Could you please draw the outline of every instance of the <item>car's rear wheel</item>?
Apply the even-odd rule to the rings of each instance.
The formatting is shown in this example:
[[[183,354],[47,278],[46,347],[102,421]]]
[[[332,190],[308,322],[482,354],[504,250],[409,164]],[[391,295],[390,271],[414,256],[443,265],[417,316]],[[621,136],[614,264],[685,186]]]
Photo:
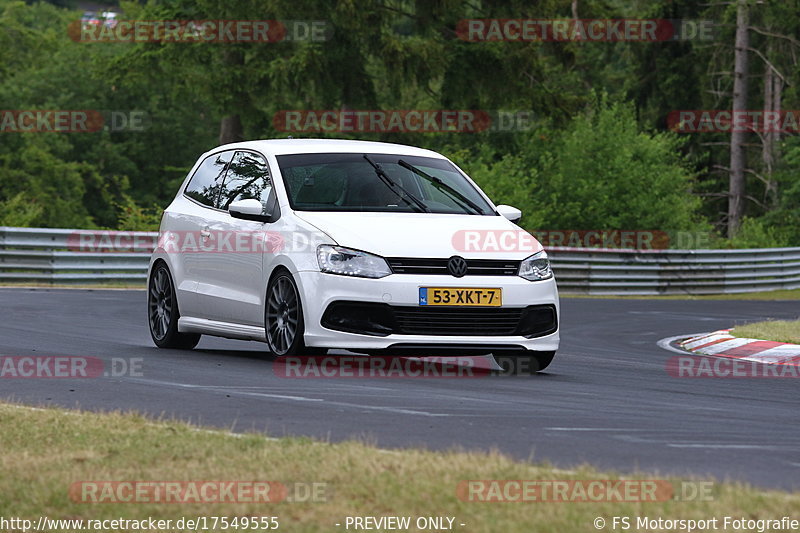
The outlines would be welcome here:
[[[178,321],[180,317],[175,289],[172,278],[168,269],[164,263],[159,262],[154,267],[151,273],[148,285],[148,323],[153,342],[160,348],[193,349],[200,340],[201,334],[182,333],[178,331]]]
[[[305,330],[301,297],[294,280],[288,271],[282,270],[273,276],[268,285],[265,309],[265,330],[267,343],[271,354],[277,357],[292,355],[324,355],[328,350],[320,348],[306,348],[303,339]]]
[[[506,375],[512,374],[517,375],[533,374],[545,370],[551,363],[555,355],[556,351],[540,352],[535,352],[524,350],[523,351],[495,354],[494,359],[503,369],[497,372]]]

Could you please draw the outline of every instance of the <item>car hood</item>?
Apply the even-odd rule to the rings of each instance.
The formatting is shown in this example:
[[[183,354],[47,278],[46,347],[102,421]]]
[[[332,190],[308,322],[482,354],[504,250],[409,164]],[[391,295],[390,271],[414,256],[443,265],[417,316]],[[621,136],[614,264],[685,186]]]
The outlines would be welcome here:
[[[418,213],[376,213],[364,212],[350,213],[295,211],[297,217],[313,225],[331,237],[339,245],[365,251],[387,257],[414,257],[443,258],[458,255],[468,258],[503,259],[523,259],[542,249],[541,244],[529,234],[502,216],[490,216]]]

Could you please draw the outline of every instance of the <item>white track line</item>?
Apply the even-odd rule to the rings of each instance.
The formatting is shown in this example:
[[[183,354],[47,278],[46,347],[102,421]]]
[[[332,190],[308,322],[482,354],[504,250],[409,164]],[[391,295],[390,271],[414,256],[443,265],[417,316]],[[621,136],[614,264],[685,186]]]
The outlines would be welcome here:
[[[657,341],[657,345],[663,349],[684,355],[694,353],[681,349],[677,348],[671,345],[672,342],[685,339],[703,335],[709,335],[709,332],[701,332],[703,333],[686,334],[669,337]]]

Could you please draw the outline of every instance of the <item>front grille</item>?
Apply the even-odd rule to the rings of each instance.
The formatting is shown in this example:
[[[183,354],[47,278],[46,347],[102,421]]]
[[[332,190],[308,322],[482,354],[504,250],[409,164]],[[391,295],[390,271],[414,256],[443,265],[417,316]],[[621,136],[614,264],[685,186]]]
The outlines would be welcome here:
[[[513,335],[518,330],[523,308],[468,309],[422,307],[393,307],[397,323],[397,329],[396,333],[414,335],[481,335],[494,336]]]
[[[466,308],[439,306],[397,306],[379,303],[343,301],[337,301],[330,304],[323,315],[321,325],[328,329],[375,336],[384,336],[392,334],[440,336],[522,336],[529,338],[544,336],[555,332],[558,326],[555,306],[551,304],[530,306],[523,308]]]
[[[419,274],[450,275],[447,268],[449,258],[386,258],[393,273],[398,274]],[[520,265],[520,261],[487,259],[466,259],[467,267],[467,275],[475,275],[512,276],[517,275]]]

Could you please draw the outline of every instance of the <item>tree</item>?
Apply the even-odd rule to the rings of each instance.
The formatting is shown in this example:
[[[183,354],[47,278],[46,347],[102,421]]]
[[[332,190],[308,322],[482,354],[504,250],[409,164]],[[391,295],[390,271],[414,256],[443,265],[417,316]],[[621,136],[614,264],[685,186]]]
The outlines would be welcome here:
[[[729,237],[734,237],[740,225],[744,210],[744,201],[746,184],[745,177],[746,159],[745,144],[748,133],[743,128],[733,127],[731,131],[729,177],[727,233]],[[749,8],[747,0],[738,0],[737,7],[734,66],[734,77],[732,107],[734,113],[748,110],[748,79],[749,73],[748,56],[750,47],[749,40]]]

